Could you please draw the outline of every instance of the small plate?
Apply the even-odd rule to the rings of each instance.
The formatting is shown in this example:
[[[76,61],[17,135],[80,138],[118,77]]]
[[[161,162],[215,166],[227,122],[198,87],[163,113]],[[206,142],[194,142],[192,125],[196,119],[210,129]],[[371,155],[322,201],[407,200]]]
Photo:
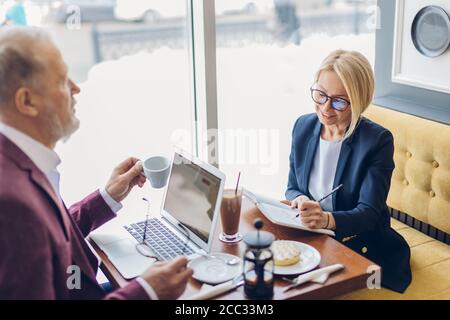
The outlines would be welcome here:
[[[294,275],[304,273],[314,269],[319,265],[321,260],[321,256],[319,252],[313,247],[304,243],[295,241],[289,241],[297,246],[300,251],[300,260],[295,264],[287,266],[279,266],[275,265],[274,270],[275,275]]]
[[[211,253],[211,255],[218,258],[207,257],[201,256],[192,260],[188,263],[188,267],[194,270],[193,278],[205,283],[212,284],[219,284],[230,280],[234,278],[242,272],[243,268],[242,259],[236,256],[230,254],[222,253]],[[239,263],[235,265],[228,265],[223,261],[221,259],[225,260],[238,259]]]

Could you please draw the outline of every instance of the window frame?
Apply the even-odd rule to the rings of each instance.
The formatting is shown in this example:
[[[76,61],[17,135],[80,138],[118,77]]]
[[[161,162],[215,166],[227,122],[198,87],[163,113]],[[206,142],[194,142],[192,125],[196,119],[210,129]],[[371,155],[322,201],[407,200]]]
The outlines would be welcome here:
[[[188,24],[188,45],[191,64],[190,68],[191,74],[191,101],[193,116],[192,132],[194,144],[194,154],[201,159],[219,168],[218,158],[218,138],[217,134],[218,124],[217,91],[216,48],[216,33],[215,0],[187,0]]]

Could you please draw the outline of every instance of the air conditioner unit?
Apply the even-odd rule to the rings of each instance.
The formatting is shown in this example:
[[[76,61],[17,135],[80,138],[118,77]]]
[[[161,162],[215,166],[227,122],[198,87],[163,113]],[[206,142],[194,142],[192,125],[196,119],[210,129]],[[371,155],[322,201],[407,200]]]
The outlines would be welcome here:
[[[418,87],[441,92],[450,93],[450,0],[396,0],[396,11],[394,45],[392,73],[392,82]]]

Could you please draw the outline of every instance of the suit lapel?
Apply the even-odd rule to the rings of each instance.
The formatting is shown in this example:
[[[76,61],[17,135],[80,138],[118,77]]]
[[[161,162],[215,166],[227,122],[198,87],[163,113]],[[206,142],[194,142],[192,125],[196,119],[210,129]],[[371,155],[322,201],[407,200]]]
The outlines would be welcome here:
[[[305,159],[305,164],[302,173],[303,178],[302,179],[302,189],[304,190],[308,190],[309,179],[310,177],[312,166],[319,141],[321,128],[321,124],[317,119],[317,122],[314,128],[313,134],[308,143]]]
[[[350,158],[352,152],[352,148],[350,144],[351,142],[352,137],[349,138],[342,142],[342,144],[338,162],[336,170],[335,178],[333,184],[333,188],[335,188],[341,183],[343,174],[347,163],[349,158]],[[336,194],[332,195],[332,200],[333,208],[336,208]]]
[[[41,171],[36,168],[31,170],[30,174],[31,178],[36,185],[43,190],[50,199],[55,207],[58,217],[57,217],[60,222],[64,232],[67,242],[70,238],[70,223],[69,219],[65,213],[65,209],[60,198],[56,194],[54,190],[51,186],[48,180]]]

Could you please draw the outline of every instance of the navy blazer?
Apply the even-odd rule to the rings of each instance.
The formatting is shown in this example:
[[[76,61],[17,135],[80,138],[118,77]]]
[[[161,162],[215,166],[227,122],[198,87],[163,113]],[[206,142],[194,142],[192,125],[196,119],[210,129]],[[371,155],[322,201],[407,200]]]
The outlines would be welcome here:
[[[393,159],[394,148],[393,137],[390,131],[362,116],[359,124],[352,135],[343,141],[336,170],[333,187],[343,184],[342,188],[332,195],[333,215],[336,222],[336,239],[380,265],[383,270],[382,284],[387,287],[401,292],[405,290],[411,281],[410,260],[410,252],[409,247],[404,239],[390,227],[390,216],[386,201],[388,195],[392,173],[395,167]],[[292,136],[292,147],[290,157],[290,167],[286,197],[289,201],[301,195],[305,195],[312,199],[308,189],[310,175],[317,147],[319,143],[322,125],[316,114],[310,114],[299,117],[294,126]]]

